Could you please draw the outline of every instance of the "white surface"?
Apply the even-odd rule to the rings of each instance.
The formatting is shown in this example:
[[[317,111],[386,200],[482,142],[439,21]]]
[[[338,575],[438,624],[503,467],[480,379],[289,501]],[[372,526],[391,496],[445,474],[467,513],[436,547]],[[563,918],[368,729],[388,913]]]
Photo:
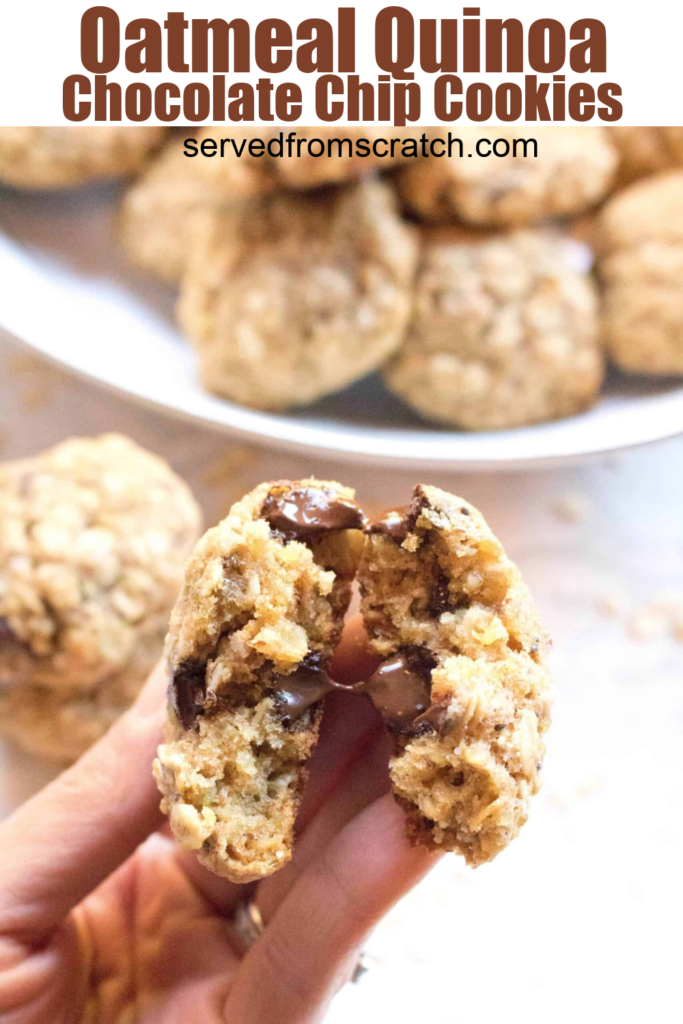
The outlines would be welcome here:
[[[683,388],[681,381],[653,382],[615,377],[593,411],[555,423],[511,431],[473,434],[429,428],[390,394],[377,375],[293,415],[278,415],[252,411],[206,393],[198,383],[193,353],[172,323],[173,292],[140,278],[124,261],[113,242],[113,215],[116,208],[116,189],[95,189],[58,196],[3,194],[0,205],[0,279],[2,283],[0,325],[17,338],[81,374],[178,415],[218,427],[238,437],[294,451],[380,465],[482,469],[556,463],[662,439],[683,431]]]
[[[636,1024],[645,1021],[672,1022],[680,1016],[680,924],[683,914],[681,867],[683,856],[683,645],[672,640],[662,619],[648,642],[634,642],[627,628],[633,614],[672,589],[683,602],[683,438],[583,465],[535,473],[483,474],[437,472],[424,480],[455,490],[481,508],[528,580],[555,641],[553,660],[556,700],[545,770],[546,784],[519,839],[493,864],[472,873],[450,857],[381,924],[368,945],[378,965],[358,986],[346,989],[336,1000],[325,1024],[377,1024],[381,1021],[439,1024]],[[210,523],[225,512],[231,501],[265,478],[338,473],[357,488],[362,504],[379,507],[405,500],[417,474],[331,466],[329,462],[237,445],[216,434],[142,409],[27,358],[0,341],[0,459],[30,454],[69,435],[120,429],[167,457],[195,488]],[[0,813],[5,813],[50,777],[48,768],[7,748],[0,751]],[[557,519],[554,506],[567,496],[587,510],[583,520],[572,524]],[[598,617],[595,601],[613,593],[622,607],[613,620]]]

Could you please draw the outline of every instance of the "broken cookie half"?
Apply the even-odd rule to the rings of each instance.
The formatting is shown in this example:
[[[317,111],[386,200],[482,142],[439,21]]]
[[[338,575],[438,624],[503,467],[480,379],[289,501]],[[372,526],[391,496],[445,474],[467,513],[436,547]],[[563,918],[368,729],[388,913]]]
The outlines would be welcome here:
[[[386,720],[396,746],[389,768],[394,793],[406,813],[410,838],[431,849],[457,851],[474,867],[491,859],[511,841],[527,818],[531,796],[537,792],[545,748],[543,737],[549,725],[549,677],[543,661],[550,642],[540,625],[528,591],[515,565],[509,560],[479,512],[468,503],[434,487],[418,486],[408,508],[386,513],[368,526],[366,543],[358,574],[362,596],[361,608],[371,646],[384,660],[365,688]]]
[[[153,769],[163,797],[162,807],[179,842],[213,872],[241,883],[271,874],[291,859],[294,822],[305,779],[305,765],[316,745],[326,685],[324,667],[338,643],[363,540],[364,516],[353,501],[353,492],[336,483],[308,480],[262,485],[233,506],[227,518],[203,537],[189,561],[184,584],[173,614],[166,648],[170,674],[168,730]]]
[[[410,506],[390,511],[368,524],[351,491],[336,483],[308,480],[262,485],[233,507],[224,522],[206,534],[193,553],[171,624],[166,650],[171,674],[169,724],[154,769],[174,834],[209,869],[240,883],[262,878],[291,859],[294,823],[305,779],[306,763],[317,742],[324,695],[338,687],[372,700],[395,740],[390,775],[395,796],[406,813],[410,839],[433,850],[456,850],[473,866],[491,859],[510,842],[526,819],[531,796],[538,790],[549,718],[549,678],[543,661],[549,644],[518,571],[475,508],[463,500],[432,487],[416,486]],[[360,581],[364,626],[380,664],[369,680],[344,688],[330,679],[325,668],[339,641],[355,573]]]

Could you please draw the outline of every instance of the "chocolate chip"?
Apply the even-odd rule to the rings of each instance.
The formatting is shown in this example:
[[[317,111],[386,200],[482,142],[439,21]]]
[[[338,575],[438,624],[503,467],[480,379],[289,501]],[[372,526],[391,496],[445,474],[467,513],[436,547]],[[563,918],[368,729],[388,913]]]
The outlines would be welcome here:
[[[366,693],[384,719],[390,731],[397,733],[409,733],[413,731],[416,720],[430,709],[431,672],[436,662],[430,652],[420,647],[406,647],[385,660],[366,683],[360,685],[356,691]]]
[[[273,680],[275,708],[281,716],[284,724],[288,725],[297,719],[334,689],[348,689],[337,684],[328,676],[322,652],[310,652],[292,673],[285,675],[276,675]]]
[[[355,502],[340,497],[333,492],[322,488],[303,487],[280,491],[276,488],[266,497],[261,510],[261,517],[267,521],[273,531],[287,540],[300,540],[324,533],[348,530],[362,530],[366,524],[365,516]]]
[[[180,665],[174,673],[170,686],[171,701],[176,714],[181,723],[186,730],[193,728],[196,724],[197,717],[204,704],[206,696],[206,665],[197,661],[189,660]]]
[[[469,508],[465,506],[462,506],[460,510],[462,515],[470,516],[471,512]]]
[[[496,724],[494,727],[494,731],[498,733],[503,731],[506,727],[506,723],[502,723],[500,724]]]
[[[366,528],[366,532],[370,534],[384,534],[400,545],[415,528],[418,519],[424,509],[430,507],[422,485],[416,485],[410,505],[383,513],[369,524]]]
[[[445,612],[451,607],[451,601],[448,578],[440,569],[430,589],[429,596],[428,609],[431,615],[438,617]]]
[[[385,535],[400,545],[407,537],[409,532],[406,520],[407,506],[384,513],[379,517],[371,522],[366,529],[367,533],[372,535],[377,534]]]
[[[453,775],[451,782],[452,785],[457,788],[461,787],[465,781],[464,771],[459,771]]]

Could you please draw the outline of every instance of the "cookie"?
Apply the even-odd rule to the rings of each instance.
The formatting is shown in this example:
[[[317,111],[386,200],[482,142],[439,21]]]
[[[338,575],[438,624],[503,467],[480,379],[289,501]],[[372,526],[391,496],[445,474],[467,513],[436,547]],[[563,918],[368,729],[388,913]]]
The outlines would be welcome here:
[[[354,179],[373,171],[393,168],[403,161],[400,143],[394,143],[392,156],[392,140],[418,139],[425,129],[406,128],[356,127],[348,125],[329,127],[319,125],[297,128],[297,140],[306,139],[308,145],[301,147],[297,156],[296,140],[291,157],[285,145],[282,156],[273,158],[273,166],[278,179],[285,187],[299,189],[317,188],[325,184],[337,184]],[[362,150],[369,150],[368,155],[362,156],[358,152],[360,140],[366,140]],[[322,155],[312,156],[308,149],[309,144],[316,154],[322,147]],[[313,140],[320,140],[322,146],[312,144]]]
[[[459,852],[473,867],[492,859],[515,837],[528,816],[530,800],[539,788],[549,717],[549,677],[544,662],[549,643],[517,567],[510,561],[478,511],[466,501],[430,486],[417,486],[410,507],[383,514],[369,525],[358,574],[362,595],[361,608],[370,643],[383,662],[365,687],[395,737],[390,772],[394,794],[406,813],[411,840],[430,849]]]
[[[680,289],[683,270],[683,170],[643,179],[614,196],[602,211],[598,226],[599,273],[604,287],[603,306],[603,334],[609,353],[616,364],[627,372],[651,375],[683,375],[683,294]]]
[[[0,127],[0,181],[23,189],[54,189],[78,185],[95,180],[122,177],[135,173],[141,168],[151,152],[161,144],[167,130],[163,127],[106,125],[78,127]]]
[[[683,126],[629,127],[615,126],[609,129],[609,138],[620,155],[619,176],[621,182],[627,182],[643,176],[683,166]]]
[[[236,882],[249,882],[278,870],[291,858],[294,822],[304,782],[306,763],[316,744],[322,710],[321,699],[328,688],[324,668],[339,639],[362,542],[363,515],[353,501],[353,492],[337,483],[311,480],[262,484],[233,507],[225,520],[206,534],[194,550],[171,621],[166,650],[170,676],[168,732],[153,770],[163,798],[161,805],[179,842],[209,869]]]
[[[60,746],[57,723],[53,738],[48,738],[48,711],[40,695],[49,693],[56,716],[66,720],[101,719],[102,725],[82,725],[86,734],[102,732],[111,719],[110,707],[125,704],[142,683],[160,655],[170,612],[181,584],[183,565],[200,531],[200,512],[188,488],[160,459],[117,434],[91,439],[71,439],[40,455],[0,467],[0,727],[30,748]],[[73,744],[80,750],[79,740],[64,728],[65,757]],[[82,702],[76,709],[64,706],[73,701]]]
[[[614,179],[618,158],[603,128],[554,127],[534,130],[521,136],[519,128],[498,126],[494,129],[469,127],[459,128],[458,135],[464,146],[463,158],[456,147],[453,157],[427,157],[405,171],[398,178],[399,191],[408,208],[420,219],[436,223],[448,223],[460,219],[473,224],[503,227],[523,226],[551,216],[577,214],[596,204],[608,191]],[[478,156],[475,147],[481,139],[488,139],[491,145],[498,139],[506,140],[511,147],[508,156]],[[537,139],[538,155],[534,158],[531,144],[525,157],[523,147],[518,146],[516,156],[512,144],[520,138]]]
[[[217,219],[211,237],[198,249],[182,284],[178,319],[198,352],[202,382],[210,391],[256,409],[277,410],[303,405],[344,387],[380,366],[401,343],[412,303],[412,279],[417,253],[414,231],[399,219],[391,187],[374,180],[365,180],[355,185],[303,193],[275,193],[236,206]]]
[[[534,230],[492,235],[479,235],[452,229],[441,229],[425,234],[413,313],[405,345],[384,370],[386,383],[424,418],[473,430],[490,430],[515,427],[569,416],[587,408],[596,400],[603,377],[603,358],[598,335],[597,298],[589,273],[576,268],[584,254],[577,244],[556,233]]]
[[[214,156],[185,156],[185,136],[174,138],[129,189],[124,198],[118,222],[119,239],[129,258],[144,271],[170,283],[178,283],[183,277],[196,237],[202,233],[211,219],[223,207],[274,188],[275,180],[267,158],[250,157],[246,147],[251,139],[264,137],[260,129],[230,130],[227,136],[224,128],[210,127],[199,132],[196,138],[197,146],[208,140],[216,142],[218,149]],[[238,146],[246,144],[241,156],[237,156],[231,147],[226,147],[220,157],[220,140],[226,137],[233,138]]]
[[[52,687],[24,683],[8,687],[0,687],[0,732],[30,754],[49,760],[66,764],[74,761],[102,736],[135,699],[142,682],[152,667],[152,661],[141,659],[138,673],[130,670],[116,674],[93,690],[65,689],[56,690]],[[157,634],[154,652],[157,657],[159,653],[159,639]]]

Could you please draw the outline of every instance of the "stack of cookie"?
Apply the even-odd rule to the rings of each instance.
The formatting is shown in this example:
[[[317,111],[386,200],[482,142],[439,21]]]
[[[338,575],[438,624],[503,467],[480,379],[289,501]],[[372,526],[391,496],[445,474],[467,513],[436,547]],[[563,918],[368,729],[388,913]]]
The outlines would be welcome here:
[[[658,218],[645,231],[638,210],[667,210],[683,168],[683,127],[543,127],[524,133],[510,127],[457,129],[466,155],[380,158],[249,155],[252,139],[268,140],[273,128],[202,128],[195,141],[219,148],[226,135],[237,144],[212,157],[183,155],[185,134],[169,132],[155,128],[0,129],[0,179],[23,187],[52,187],[141,172],[125,196],[119,220],[119,237],[130,258],[145,271],[179,287],[178,320],[197,352],[201,379],[208,390],[251,408],[278,411],[307,405],[379,370],[387,385],[424,419],[469,430],[506,429],[570,416],[590,407],[599,396],[607,356],[625,373],[681,374],[683,305],[675,290],[678,213]],[[339,127],[297,128],[297,136],[322,139],[385,136],[446,136],[446,130]],[[508,155],[468,158],[485,138],[510,144]],[[590,250],[577,242],[577,222],[589,224],[600,262],[594,275]],[[538,141],[536,158],[513,144],[522,134]],[[641,288],[638,270],[646,252],[647,284]]]
[[[310,403],[380,368],[388,385],[423,417],[475,430],[516,426],[573,414],[594,402],[603,377],[596,294],[588,269],[576,266],[575,246],[554,229],[524,228],[543,219],[580,213],[601,200],[612,184],[618,157],[602,129],[545,129],[538,159],[395,159],[383,179],[372,175],[373,165],[362,159],[237,157],[232,150],[220,158],[184,157],[182,139],[174,140],[128,192],[121,215],[121,235],[128,254],[144,269],[180,286],[179,321],[198,352],[202,379],[209,390],[254,409],[281,410]],[[196,142],[219,141],[226,131],[215,128],[202,130]],[[473,148],[483,131],[462,131],[466,148]],[[314,135],[341,134],[341,129],[315,129]],[[247,143],[260,129],[239,134]]]
[[[201,512],[187,487],[163,461],[120,435],[106,435],[98,438],[70,440],[38,456],[0,466],[0,731],[33,753],[60,761],[73,760],[96,740],[132,701],[162,651],[169,615],[181,584],[184,563],[201,531]]]

